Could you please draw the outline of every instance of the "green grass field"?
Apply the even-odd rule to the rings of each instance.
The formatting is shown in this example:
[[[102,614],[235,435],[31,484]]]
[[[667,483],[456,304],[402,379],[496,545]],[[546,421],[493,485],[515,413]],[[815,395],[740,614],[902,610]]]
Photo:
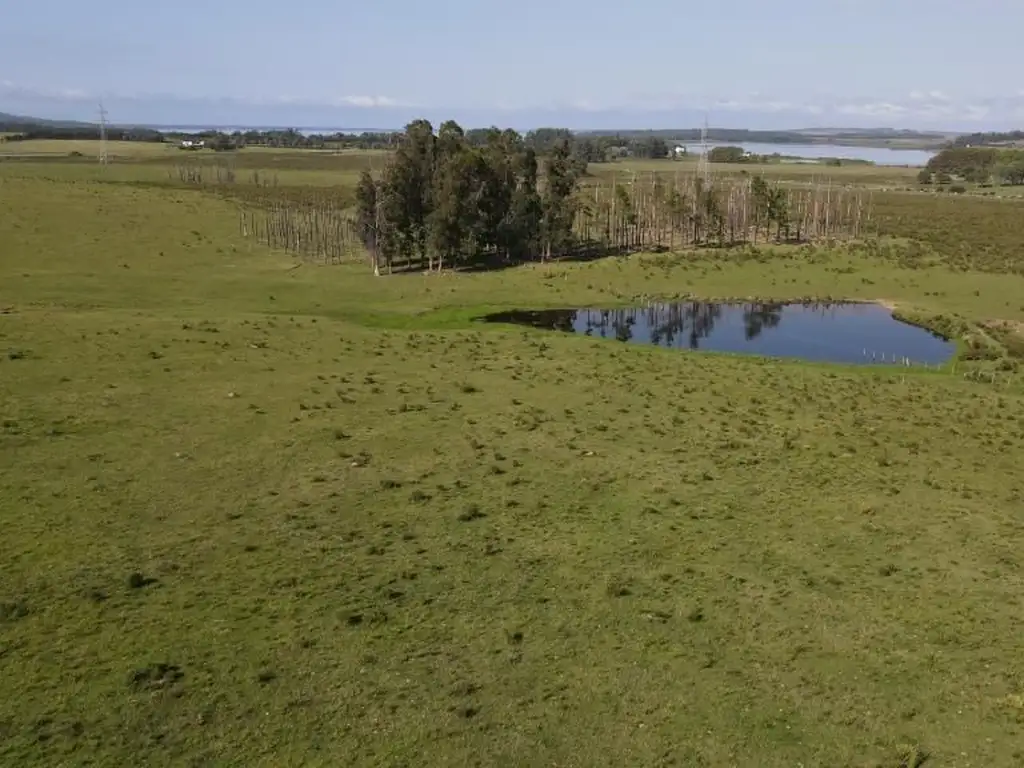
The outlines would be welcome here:
[[[771,163],[761,164],[739,163],[715,163],[711,165],[712,173],[731,175],[743,173],[764,175],[767,179],[801,183],[833,181],[836,185],[850,184],[872,187],[903,187],[916,184],[918,169],[905,167],[850,164],[837,167],[814,163]],[[693,172],[697,164],[695,158],[680,161],[631,159],[617,162],[592,164],[589,171],[597,177],[651,173],[668,174]]]
[[[373,276],[364,263],[317,268],[240,238],[232,201],[147,177],[159,163],[111,164],[100,179],[72,163],[0,162],[0,765],[351,765],[1010,766],[1024,762],[1024,516],[1024,389],[1010,376],[993,387],[946,372],[851,368],[658,349],[471,323],[485,308],[622,304],[641,296],[838,297],[884,300],[905,310],[1020,326],[1024,319],[1019,210],[1009,203],[896,194],[876,200],[881,241],[876,244],[647,255],[474,274]]]
[[[0,158],[9,157],[64,157],[77,153],[86,158],[98,159],[101,149],[101,142],[95,140],[31,139],[29,140],[0,142]],[[169,156],[180,153],[176,145],[134,141],[111,141],[106,142],[108,155],[113,160],[124,159],[134,160]]]

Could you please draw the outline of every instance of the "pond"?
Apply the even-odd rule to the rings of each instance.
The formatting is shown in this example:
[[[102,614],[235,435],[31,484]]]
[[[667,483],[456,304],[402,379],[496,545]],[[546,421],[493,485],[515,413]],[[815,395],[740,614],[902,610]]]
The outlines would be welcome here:
[[[884,306],[866,303],[821,303],[817,304],[684,302],[655,304],[623,309],[587,309],[519,310],[488,315],[482,320],[577,333],[627,342],[683,349],[755,354],[764,356],[796,358],[810,361],[855,364],[937,365],[949,361],[955,352],[954,344],[926,330],[896,320]]]

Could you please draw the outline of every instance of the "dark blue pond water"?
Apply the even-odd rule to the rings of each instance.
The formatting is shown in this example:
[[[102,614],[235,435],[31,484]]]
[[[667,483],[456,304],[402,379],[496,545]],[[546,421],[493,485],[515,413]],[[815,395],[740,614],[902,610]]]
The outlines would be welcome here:
[[[923,329],[895,320],[887,309],[875,304],[800,304],[762,303],[754,304],[687,302],[654,304],[641,307],[611,310],[591,309],[520,310],[489,315],[483,320],[578,333],[627,342],[685,349],[754,354],[834,363],[934,365],[948,361],[955,353],[955,345]]]

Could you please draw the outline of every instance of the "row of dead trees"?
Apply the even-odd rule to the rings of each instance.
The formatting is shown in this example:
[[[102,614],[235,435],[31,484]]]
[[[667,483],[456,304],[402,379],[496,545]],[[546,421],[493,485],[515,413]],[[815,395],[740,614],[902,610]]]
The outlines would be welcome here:
[[[274,201],[258,207],[241,208],[239,212],[240,231],[243,236],[253,238],[273,249],[283,250],[317,263],[336,264],[364,256],[365,252],[352,211],[326,202],[298,205],[291,201]]]
[[[700,246],[728,246],[749,243],[853,239],[861,236],[870,214],[870,197],[862,190],[834,186],[831,182],[815,183],[805,187],[769,185],[758,177],[722,177],[706,180],[697,174],[677,174],[671,177],[652,174],[640,178],[616,179],[582,188],[576,214],[574,230],[582,242],[617,251],[671,250]]]
[[[236,184],[239,180],[238,173],[232,165],[223,162],[213,163],[188,162],[176,164],[168,170],[168,178],[179,183],[191,186],[223,186]],[[258,187],[278,187],[278,174],[261,171],[257,169],[250,172],[244,180],[247,184]]]

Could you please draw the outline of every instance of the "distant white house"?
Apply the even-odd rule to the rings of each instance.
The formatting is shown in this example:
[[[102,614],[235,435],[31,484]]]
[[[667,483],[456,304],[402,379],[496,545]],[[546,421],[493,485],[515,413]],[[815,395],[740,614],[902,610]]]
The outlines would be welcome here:
[[[194,150],[203,149],[205,146],[205,140],[194,140],[186,139],[181,141],[179,148],[185,150]]]
[[[682,157],[687,155],[688,153],[687,147],[682,145],[677,145],[670,151],[674,157]]]

